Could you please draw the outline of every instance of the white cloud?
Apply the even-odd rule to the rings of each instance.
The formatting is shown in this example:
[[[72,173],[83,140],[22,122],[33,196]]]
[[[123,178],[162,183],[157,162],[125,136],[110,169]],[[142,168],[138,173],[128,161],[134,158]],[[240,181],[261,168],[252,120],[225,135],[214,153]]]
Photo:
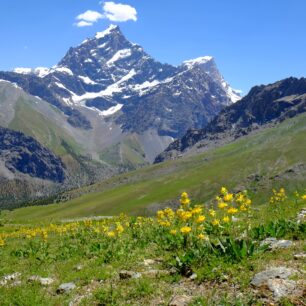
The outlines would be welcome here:
[[[103,18],[103,15],[97,11],[87,10],[87,11],[81,14],[76,17],[77,20],[86,21],[84,22],[92,23],[96,22],[100,19]]]
[[[82,27],[91,26],[94,24],[91,22],[89,22],[82,20],[74,24],[78,27]]]
[[[137,12],[135,8],[129,5],[125,4],[110,2],[105,2],[103,5],[104,17],[112,21],[119,22],[124,22],[130,20],[137,21]]]
[[[135,8],[127,4],[117,3],[110,1],[106,2],[99,2],[102,4],[103,10],[101,13],[96,11],[88,10],[81,14],[76,17],[77,22],[73,24],[78,27],[84,27],[91,26],[99,20],[102,19],[107,19],[111,21],[118,22],[123,22],[131,20],[137,21],[137,12]]]

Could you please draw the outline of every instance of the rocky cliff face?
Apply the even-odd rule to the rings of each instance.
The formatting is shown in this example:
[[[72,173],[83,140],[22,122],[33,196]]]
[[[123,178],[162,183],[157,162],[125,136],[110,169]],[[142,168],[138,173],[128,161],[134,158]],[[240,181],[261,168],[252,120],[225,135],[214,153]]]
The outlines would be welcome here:
[[[56,183],[62,183],[65,179],[65,172],[64,165],[59,157],[55,155],[49,150],[44,147],[34,139],[31,137],[25,136],[23,133],[0,127],[0,176],[5,178],[6,177],[15,176],[19,173],[25,174],[31,177],[38,178]]]
[[[182,138],[175,141],[161,154],[156,158],[155,162],[160,162],[168,159],[172,159],[192,151],[201,151],[213,146],[223,144],[250,133],[260,128],[268,125],[277,123],[287,118],[293,117],[301,113],[306,111],[306,79],[289,78],[266,86],[263,85],[252,88],[248,95],[236,103],[225,108],[203,129],[197,129],[189,130]]]

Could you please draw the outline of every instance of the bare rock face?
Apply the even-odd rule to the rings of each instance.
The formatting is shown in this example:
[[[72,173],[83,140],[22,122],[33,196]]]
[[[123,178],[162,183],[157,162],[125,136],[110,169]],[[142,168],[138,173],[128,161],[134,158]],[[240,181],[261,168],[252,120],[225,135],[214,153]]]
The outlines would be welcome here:
[[[60,285],[57,290],[57,294],[63,294],[68,293],[76,288],[76,285],[72,282],[68,283],[65,283]]]
[[[121,279],[129,279],[133,278],[134,279],[140,278],[142,275],[142,274],[137,272],[124,270],[121,270],[119,273],[120,280]]]
[[[41,284],[39,285],[46,286],[51,285],[54,281],[54,279],[50,278],[44,278],[37,275],[34,275],[28,278],[28,282],[32,282],[36,283],[34,282]]]
[[[255,287],[265,287],[269,289],[273,294],[274,299],[277,300],[283,297],[291,296],[300,294],[300,286],[299,282],[288,279],[293,275],[298,274],[298,271],[290,268],[282,267],[274,267],[258,273],[252,278],[251,284]]]
[[[16,286],[21,284],[20,280],[21,274],[22,273],[16,272],[11,274],[5,275],[3,276],[1,280],[0,278],[0,286]]]
[[[44,147],[37,141],[33,138],[25,135],[23,133],[0,127],[0,160],[5,164],[6,168],[12,172],[20,172],[29,176],[43,179],[58,183],[62,183],[65,179],[65,172],[64,165],[59,157],[58,157],[48,149]]]
[[[169,306],[186,306],[192,301],[192,297],[185,295],[176,295],[178,296],[174,296],[171,300],[169,304]]]
[[[292,246],[293,242],[289,240],[277,240],[277,239],[273,237],[268,237],[270,238],[267,238],[260,243],[261,246],[267,245],[270,250],[280,249],[287,248],[288,248]]]

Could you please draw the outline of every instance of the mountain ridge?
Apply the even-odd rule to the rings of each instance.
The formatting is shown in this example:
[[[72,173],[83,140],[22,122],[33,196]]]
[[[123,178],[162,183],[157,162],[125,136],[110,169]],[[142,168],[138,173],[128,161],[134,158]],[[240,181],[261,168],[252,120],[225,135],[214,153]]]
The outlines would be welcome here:
[[[160,162],[169,159],[180,157],[185,154],[200,152],[211,146],[218,146],[232,141],[240,137],[244,136],[271,124],[276,124],[288,118],[296,116],[298,114],[306,111],[306,78],[299,79],[291,77],[271,84],[256,86],[251,89],[249,93],[238,102],[223,109],[207,126],[202,129],[190,129],[182,138],[175,141],[162,153],[156,157],[155,162]]]

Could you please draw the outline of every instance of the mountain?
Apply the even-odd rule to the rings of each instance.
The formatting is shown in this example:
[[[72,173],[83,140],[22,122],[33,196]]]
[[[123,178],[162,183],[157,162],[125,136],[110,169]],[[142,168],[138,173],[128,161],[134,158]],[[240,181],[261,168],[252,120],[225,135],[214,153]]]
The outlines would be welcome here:
[[[115,150],[117,158],[114,163],[130,168],[134,168],[154,160],[155,156],[166,148],[175,138],[182,137],[189,128],[202,128],[219,112],[225,107],[240,99],[240,95],[228,85],[219,72],[212,57],[207,56],[187,61],[176,67],[156,61],[144,51],[142,47],[127,40],[122,33],[119,27],[111,25],[107,30],[98,33],[92,38],[87,39],[79,45],[70,49],[58,64],[51,68],[39,67],[35,69],[23,68],[17,68],[12,72],[0,72],[0,79],[5,80],[17,85],[26,92],[49,103],[61,111],[66,117],[71,129],[78,130],[84,130],[88,137],[86,146],[91,148],[90,152],[94,159],[98,161],[109,155],[109,150]]]
[[[230,87],[218,70],[213,58],[208,56],[186,61],[177,67],[156,61],[144,51],[142,47],[127,40],[117,25],[109,28],[84,41],[79,45],[69,49],[65,56],[53,68],[17,68],[9,72],[0,72],[0,126],[17,132],[21,131],[25,137],[31,137],[61,160],[65,169],[65,176],[62,182],[56,182],[47,177],[40,177],[36,174],[16,172],[14,176],[8,175],[2,177],[2,191],[13,189],[16,196],[14,200],[8,195],[6,203],[10,204],[24,200],[28,201],[96,182],[122,172],[136,169],[147,165],[175,139],[182,136],[190,128],[201,128],[226,106],[240,99],[239,94]]]
[[[246,96],[238,102],[223,109],[207,126],[202,129],[191,129],[181,138],[170,144],[167,149],[156,158],[155,162],[160,162],[169,159],[174,159],[183,155],[201,152],[209,148],[222,145],[238,138],[278,123],[284,120],[295,116],[306,111],[306,78],[299,79],[291,77],[272,84],[257,86],[251,89],[247,96]]]

